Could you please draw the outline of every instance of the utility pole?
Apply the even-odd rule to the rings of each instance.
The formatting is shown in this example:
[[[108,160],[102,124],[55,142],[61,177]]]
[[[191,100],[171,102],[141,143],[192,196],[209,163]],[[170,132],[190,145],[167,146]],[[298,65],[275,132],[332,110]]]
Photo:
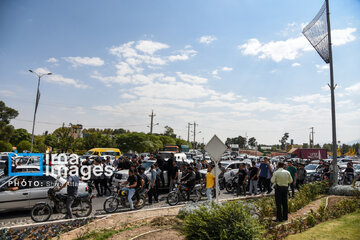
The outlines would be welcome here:
[[[194,125],[190,123],[189,122],[187,127],[188,129],[187,141],[189,142],[190,140],[190,131],[191,125]]]
[[[311,129],[311,135],[310,148],[314,148],[314,127],[309,128]]]
[[[148,116],[151,117],[150,130],[150,134],[152,134],[153,130],[153,119],[156,115],[153,113],[153,109],[151,115]]]
[[[194,133],[193,131],[194,135],[194,148],[196,148],[196,125],[199,125],[197,124],[196,124],[195,120],[193,124],[194,128]]]

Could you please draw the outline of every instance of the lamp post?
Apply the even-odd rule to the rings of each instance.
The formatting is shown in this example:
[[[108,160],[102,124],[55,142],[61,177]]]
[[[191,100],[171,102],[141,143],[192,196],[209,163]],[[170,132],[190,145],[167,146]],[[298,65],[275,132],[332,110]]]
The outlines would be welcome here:
[[[38,78],[37,92],[36,97],[34,113],[33,121],[32,132],[31,149],[31,153],[33,149],[34,135],[34,131],[36,115],[37,107],[39,102],[40,96],[39,88],[40,84],[40,81],[41,77],[46,76],[44,75],[49,75],[53,74],[51,72],[47,73],[39,74],[34,71],[30,69],[29,72],[34,73]]]

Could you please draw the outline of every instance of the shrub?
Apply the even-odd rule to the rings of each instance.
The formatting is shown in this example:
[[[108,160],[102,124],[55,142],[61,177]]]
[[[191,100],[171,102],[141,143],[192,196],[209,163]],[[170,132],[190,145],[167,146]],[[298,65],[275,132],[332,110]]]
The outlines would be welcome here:
[[[11,152],[12,150],[12,145],[10,143],[0,140],[0,152]]]
[[[220,205],[213,202],[208,206],[201,205],[186,216],[181,229],[187,239],[256,239],[260,239],[264,231],[263,226],[259,223],[258,219],[251,214],[252,210],[250,206],[245,205],[241,202],[226,202]]]

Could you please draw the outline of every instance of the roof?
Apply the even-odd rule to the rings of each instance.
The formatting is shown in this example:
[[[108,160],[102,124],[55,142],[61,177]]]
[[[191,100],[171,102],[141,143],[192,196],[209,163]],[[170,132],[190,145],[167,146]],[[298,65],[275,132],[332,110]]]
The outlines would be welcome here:
[[[299,149],[297,148],[293,148],[289,150],[288,153],[292,154],[293,153]]]

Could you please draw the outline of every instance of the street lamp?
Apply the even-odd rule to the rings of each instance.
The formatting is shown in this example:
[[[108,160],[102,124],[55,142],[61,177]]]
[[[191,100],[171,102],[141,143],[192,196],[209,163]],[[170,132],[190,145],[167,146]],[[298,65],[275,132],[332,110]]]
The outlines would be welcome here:
[[[35,122],[37,107],[39,102],[40,96],[39,88],[40,84],[40,81],[41,77],[46,76],[44,75],[49,75],[53,74],[51,72],[47,73],[39,74],[34,71],[30,69],[29,72],[34,73],[38,78],[38,82],[36,98],[34,113],[33,123],[32,130],[32,134],[31,147],[31,151],[30,151],[31,153],[33,149],[34,133]]]

